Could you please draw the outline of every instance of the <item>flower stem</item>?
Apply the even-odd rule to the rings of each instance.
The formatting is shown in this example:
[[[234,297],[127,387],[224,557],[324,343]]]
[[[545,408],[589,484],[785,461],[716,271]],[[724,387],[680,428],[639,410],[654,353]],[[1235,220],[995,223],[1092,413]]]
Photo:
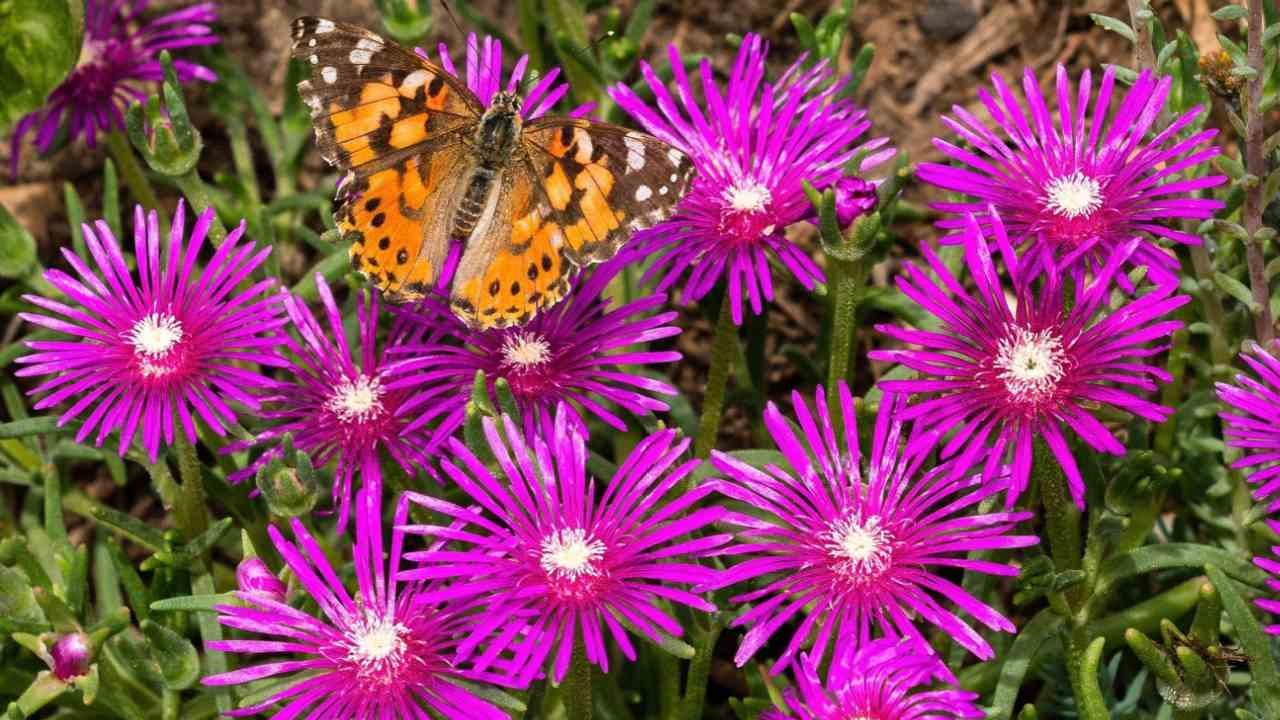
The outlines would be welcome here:
[[[208,517],[203,482],[200,473],[200,466],[195,447],[183,432],[177,432],[175,441],[178,452],[179,475],[181,484],[174,500],[174,522],[186,540],[191,540],[208,530]]]
[[[1250,238],[1246,242],[1246,255],[1252,299],[1257,308],[1254,316],[1257,340],[1268,347],[1275,336],[1274,322],[1270,308],[1270,294],[1266,274],[1266,261],[1258,234],[1262,227],[1262,217],[1266,200],[1263,187],[1267,172],[1264,155],[1264,116],[1261,106],[1266,72],[1263,42],[1264,21],[1263,0],[1249,0],[1248,41],[1247,60],[1254,73],[1248,82],[1248,100],[1245,110],[1245,128],[1244,148],[1245,170],[1253,181],[1246,188],[1243,211],[1245,228]]]
[[[838,387],[840,381],[850,381],[855,370],[851,350],[856,334],[856,310],[861,299],[869,270],[869,263],[864,260],[848,261],[831,257],[831,271],[835,295],[827,388],[829,409],[838,407]]]
[[[159,210],[159,202],[152,186],[146,177],[136,157],[128,140],[117,130],[107,134],[107,150],[118,168],[135,201],[150,210]]]
[[[686,686],[686,690],[680,716],[685,720],[698,720],[703,717],[703,713],[711,663],[714,658],[716,645],[722,630],[721,622],[713,616],[703,634],[695,655],[690,662]]]
[[[585,656],[585,649],[581,643],[577,643],[573,649],[570,666],[563,685],[563,694],[566,713],[568,720],[590,720],[592,716],[592,688],[591,667]]]
[[[1032,472],[1039,486],[1051,556],[1058,572],[1081,569],[1080,513],[1070,496],[1065,475],[1057,459],[1043,441],[1037,440],[1035,444]]]
[[[695,457],[705,460],[715,446],[721,421],[727,383],[732,367],[732,360],[735,354],[735,345],[738,341],[738,330],[732,319],[730,299],[727,293],[722,299],[711,350],[711,364],[705,389],[698,434],[695,444]]]
[[[194,169],[182,175],[174,177],[174,180],[194,210],[198,214],[202,213],[213,206],[210,191]],[[227,230],[215,212],[209,229],[208,236],[214,247],[219,247],[227,236]]]

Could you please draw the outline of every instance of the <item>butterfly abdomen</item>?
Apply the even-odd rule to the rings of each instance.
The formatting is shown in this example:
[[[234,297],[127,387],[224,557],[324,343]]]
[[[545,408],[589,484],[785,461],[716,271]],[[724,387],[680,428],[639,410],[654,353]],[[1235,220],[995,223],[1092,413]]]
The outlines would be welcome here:
[[[489,206],[495,184],[494,180],[500,168],[489,164],[481,164],[473,170],[451,220],[451,237],[461,239],[469,238]]]

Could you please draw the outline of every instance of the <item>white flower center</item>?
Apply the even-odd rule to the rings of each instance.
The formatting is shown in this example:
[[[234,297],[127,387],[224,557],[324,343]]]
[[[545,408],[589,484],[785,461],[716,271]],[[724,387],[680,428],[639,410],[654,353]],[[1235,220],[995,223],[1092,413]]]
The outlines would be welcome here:
[[[891,559],[892,538],[888,531],[881,526],[879,517],[873,516],[864,520],[855,515],[833,523],[824,537],[828,551],[837,559],[837,570],[846,576],[862,579],[875,577],[888,568]]]
[[[540,335],[532,333],[514,333],[504,340],[501,350],[504,361],[507,365],[526,368],[543,364],[550,358],[550,345],[545,338]]]
[[[724,199],[732,209],[741,212],[759,212],[766,209],[772,198],[770,190],[766,187],[754,181],[747,180],[738,182],[724,190]]]
[[[408,632],[408,628],[395,621],[393,617],[384,617],[370,612],[353,622],[346,633],[347,660],[358,665],[361,675],[371,675],[381,680],[390,680],[387,674],[393,672],[404,659],[406,648],[404,637]]]
[[[344,422],[365,422],[382,411],[381,398],[383,394],[383,387],[377,378],[361,375],[354,380],[348,379],[338,385],[324,406]]]
[[[126,334],[127,340],[133,345],[136,357],[157,358],[169,353],[177,343],[181,341],[184,335],[181,322],[170,314],[153,312],[138,320]]]
[[[545,572],[553,576],[564,579],[575,579],[584,575],[599,575],[599,569],[594,564],[604,556],[605,545],[597,539],[590,537],[582,528],[566,528],[556,531],[542,540],[540,563]]]
[[[1039,400],[1052,393],[1063,378],[1066,357],[1060,337],[1051,330],[1032,332],[1024,328],[1017,328],[1000,340],[994,364],[999,370],[998,377],[1003,380],[1010,394],[1020,400]]]
[[[1089,215],[1101,207],[1102,203],[1101,187],[1098,181],[1078,170],[1069,175],[1057,177],[1050,181],[1047,187],[1044,201],[1046,206],[1057,215],[1071,219]]]

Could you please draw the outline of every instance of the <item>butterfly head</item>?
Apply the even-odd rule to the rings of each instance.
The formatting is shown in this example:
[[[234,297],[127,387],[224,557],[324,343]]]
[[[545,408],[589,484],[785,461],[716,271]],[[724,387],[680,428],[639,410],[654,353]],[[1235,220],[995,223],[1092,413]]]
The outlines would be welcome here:
[[[495,158],[508,157],[514,149],[520,136],[522,125],[521,109],[523,100],[516,93],[500,92],[495,95],[476,129],[475,143],[482,153]]]

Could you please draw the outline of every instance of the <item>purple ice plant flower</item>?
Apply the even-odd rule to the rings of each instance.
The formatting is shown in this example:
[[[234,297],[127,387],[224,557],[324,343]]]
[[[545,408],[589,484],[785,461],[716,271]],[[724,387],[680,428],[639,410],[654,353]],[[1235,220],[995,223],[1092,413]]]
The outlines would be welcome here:
[[[682,299],[694,302],[707,294],[721,278],[725,278],[734,322],[741,325],[744,298],[757,316],[774,293],[769,259],[776,259],[808,289],[825,280],[823,273],[807,251],[787,239],[786,228],[809,214],[811,206],[801,184],[805,179],[820,190],[837,183],[849,162],[861,156],[857,171],[863,173],[894,155],[885,137],[856,144],[870,126],[864,111],[840,96],[846,80],[833,81],[833,68],[824,60],[807,67],[803,55],[775,82],[765,81],[767,45],[757,34],[745,36],[725,89],[714,83],[711,62],[700,63],[701,94],[694,91],[678,50],[670,45],[669,56],[678,102],[647,62],[640,63],[642,73],[655,98],[656,110],[622,83],[609,89],[610,96],[649,132],[689,155],[699,173],[673,219],[637,235],[636,244],[654,256],[649,272],[663,275],[657,290],[664,292],[684,276]],[[704,97],[702,107],[693,98]]]
[[[355,307],[357,343],[349,343],[342,314],[326,281],[317,273],[316,286],[323,311],[323,326],[301,298],[287,294],[283,303],[300,341],[286,335],[280,342],[289,365],[287,376],[274,383],[262,401],[265,409],[258,415],[273,424],[257,433],[251,442],[232,444],[227,450],[242,450],[249,446],[266,446],[271,448],[246,468],[229,476],[232,483],[246,479],[281,452],[279,442],[286,433],[292,433],[294,447],[309,454],[315,466],[336,463],[332,496],[338,512],[339,533],[346,528],[353,489],[358,478],[363,485],[378,488],[382,481],[380,455],[385,451],[409,476],[414,476],[418,468],[429,468],[429,457],[422,452],[428,441],[421,433],[405,430],[409,422],[398,412],[410,394],[408,390],[387,388],[389,366],[396,358],[389,353],[399,343],[422,340],[421,331],[406,331],[402,322],[393,327],[388,342],[380,349],[377,338],[380,302],[377,294],[358,293]]]
[[[120,430],[119,453],[123,456],[138,435],[149,459],[155,463],[161,444],[173,444],[176,423],[189,443],[197,442],[196,418],[219,436],[237,419],[230,402],[257,409],[257,393],[271,382],[253,367],[282,365],[275,349],[284,320],[272,279],[253,281],[249,278],[271,251],[243,241],[243,222],[215,249],[202,271],[196,268],[214,214],[211,209],[201,214],[186,241],[184,206],[179,203],[167,242],[162,245],[157,213],[134,209],[135,281],[119,244],[104,220],[82,226],[90,258],[84,260],[66,247],[61,253],[77,277],[56,269],[46,270],[45,279],[66,297],[60,300],[27,294],[24,299],[48,313],[20,313],[23,320],[61,335],[58,339],[26,341],[34,352],[19,358],[17,376],[53,376],[28,392],[39,397],[34,409],[43,410],[68,400],[75,401],[59,418],[59,426],[87,413],[75,436],[82,443],[96,430],[99,448],[110,433]]]
[[[1268,502],[1267,511],[1273,513],[1280,509],[1280,360],[1255,342],[1250,341],[1239,357],[1257,375],[1240,374],[1236,375],[1236,384],[1217,383],[1217,396],[1227,407],[1220,412],[1227,446],[1242,450],[1245,454],[1231,465],[1235,468],[1252,468],[1249,481],[1260,486],[1255,492],[1255,498],[1262,502]],[[1280,340],[1272,346],[1280,353]]]
[[[397,412],[413,420],[406,427],[410,432],[426,426],[433,427],[431,447],[438,447],[462,426],[477,371],[483,371],[491,394],[498,379],[508,382],[529,434],[538,429],[549,434],[555,407],[566,400],[617,430],[626,431],[626,423],[615,407],[637,416],[669,409],[659,397],[678,393],[669,383],[637,372],[634,368],[674,362],[681,358],[677,351],[644,349],[641,345],[679,335],[681,329],[672,323],[678,315],[672,311],[660,312],[666,297],[653,294],[613,308],[605,292],[612,279],[631,261],[628,255],[598,266],[577,284],[563,301],[520,327],[474,331],[457,319],[444,303],[432,298],[405,314],[432,329],[423,342],[411,342],[394,351],[405,358],[390,371],[396,376],[387,387],[414,391]],[[568,409],[576,425],[585,431],[584,420],[575,408]]]
[[[484,432],[498,469],[497,476],[463,444],[454,438],[441,468],[467,497],[467,505],[411,493],[408,498],[450,520],[451,525],[414,525],[405,529],[448,544],[405,555],[421,565],[400,575],[403,579],[444,580],[453,584],[433,597],[453,601],[461,597],[485,602],[484,617],[458,651],[462,660],[491,635],[495,638],[474,662],[482,670],[503,650],[512,650],[512,661],[524,668],[518,676],[521,685],[537,677],[554,653],[551,675],[558,682],[564,677],[576,644],[589,662],[607,672],[610,655],[605,642],[611,637],[625,658],[634,661],[637,653],[624,628],[657,641],[664,635],[681,635],[681,624],[661,607],[668,602],[707,612],[716,609],[703,598],[680,587],[710,583],[716,571],[695,561],[730,540],[730,535],[702,533],[725,514],[721,507],[695,507],[712,490],[708,485],[685,491],[682,487],[699,462],[681,459],[690,443],[669,430],[650,435],[636,446],[600,491],[586,473],[586,443],[566,405],[558,407],[551,435],[538,433],[527,439],[510,417],[484,419]]]
[[[99,134],[124,129],[124,112],[131,103],[147,101],[149,84],[163,80],[163,68],[158,58],[161,51],[216,44],[219,40],[210,25],[217,21],[217,4],[212,2],[201,3],[146,19],[149,0],[85,0],[84,35],[80,58],[75,68],[47,98],[43,107],[21,118],[16,125],[11,139],[10,176],[17,176],[21,146],[26,134],[35,129],[35,147],[43,154],[51,149],[64,122],[71,140],[81,136],[90,148],[95,147]],[[175,58],[174,69],[180,82],[216,80],[216,75],[207,67]]]
[[[795,673],[796,684],[783,693],[786,709],[770,709],[761,715],[761,720],[946,720],[987,717],[975,703],[978,697],[976,693],[939,686],[937,681],[947,681],[949,674],[938,658],[909,640],[885,639],[873,641],[833,661],[825,683],[820,680],[817,665],[808,655],[802,655]]]
[[[465,74],[458,71],[453,62],[450,49],[446,43],[439,43],[436,60],[443,69],[465,82],[468,88],[487,106],[499,91],[514,92],[522,88],[529,59],[527,54],[521,56],[514,65],[503,88],[503,47],[501,41],[487,35],[480,39],[473,33],[467,35],[465,51]],[[528,90],[523,93],[521,115],[525,121],[537,119],[552,109],[570,91],[567,83],[556,83],[561,71],[557,66],[539,75]],[[582,105],[567,114],[577,117],[587,114],[594,105]],[[431,60],[430,54],[417,47],[414,51],[425,59]]]
[[[882,381],[885,391],[919,394],[925,398],[905,410],[902,419],[928,431],[918,433],[913,444],[930,443],[954,429],[942,448],[943,458],[958,457],[957,469],[985,458],[983,474],[989,478],[1003,472],[1006,455],[1012,453],[1012,480],[1007,498],[1010,507],[1027,486],[1036,440],[1043,440],[1063,469],[1075,504],[1084,508],[1085,487],[1066,433],[1074,433],[1092,450],[1122,456],[1127,449],[1094,414],[1098,406],[1124,411],[1155,423],[1164,422],[1173,411],[1138,395],[1171,380],[1169,374],[1146,360],[1168,348],[1163,342],[1183,323],[1165,318],[1190,299],[1174,293],[1177,285],[1159,283],[1111,306],[1112,281],[1142,244],[1136,237],[1112,250],[1090,281],[1071,292],[1062,275],[1050,267],[1038,284],[1020,265],[997,214],[990,215],[996,239],[989,242],[971,219],[964,257],[975,288],[968,292],[930,247],[922,247],[928,270],[908,263],[897,282],[901,291],[940,321],[939,330],[876,326],[881,333],[919,349],[876,350],[868,354],[871,359],[900,363],[919,375],[913,379]],[[1013,284],[1003,285],[989,250],[999,247]]]
[[[853,399],[843,381],[838,388],[843,435],[834,428],[821,386],[816,393],[816,418],[797,391],[791,398],[800,435],[772,402],[764,413],[764,425],[788,464],[759,467],[715,450],[711,462],[727,480],[710,483],[726,496],[743,503],[750,512],[735,513],[726,520],[740,527],[738,543],[719,552],[726,557],[742,557],[712,584],[716,589],[759,580],[759,585],[730,599],[735,604],[749,604],[730,625],[748,628],[734,659],[741,667],[790,620],[800,620],[770,672],[781,673],[811,640],[816,665],[834,639],[836,659],[878,636],[924,641],[918,624],[934,625],[982,660],[991,659],[994,649],[949,604],[992,630],[1012,632],[1016,629],[1008,619],[943,575],[957,569],[1004,577],[1017,576],[1017,567],[968,557],[971,551],[1024,548],[1038,543],[1036,536],[1015,534],[1017,524],[1032,517],[1026,512],[979,513],[978,504],[1004,490],[1008,480],[984,482],[978,474],[957,476],[946,466],[924,468],[924,454],[905,453],[904,426],[905,397],[885,393],[877,413],[870,456],[864,466],[858,439]]]
[[[1272,557],[1264,556],[1255,557],[1253,563],[1273,576],[1266,581],[1266,587],[1274,594],[1276,598],[1280,598],[1280,562],[1275,558],[1280,558],[1280,546],[1273,546],[1272,551]],[[1265,611],[1274,615],[1280,615],[1280,599],[1270,598],[1260,598],[1254,601],[1258,607]],[[1264,628],[1269,635],[1280,635],[1280,624],[1271,624]],[[1273,533],[1280,534],[1280,522],[1268,519],[1268,525]]]
[[[273,677],[287,682],[264,700],[226,713],[233,717],[256,715],[281,704],[273,718],[307,717],[322,720],[388,720],[392,718],[508,719],[508,715],[464,686],[459,680],[510,685],[505,675],[464,669],[453,661],[457,647],[476,621],[476,614],[463,608],[424,601],[429,588],[421,583],[402,583],[396,580],[402,560],[403,534],[393,531],[388,554],[383,538],[380,498],[365,487],[356,495],[354,561],[357,590],[353,599],[317,541],[296,518],[291,520],[293,543],[274,527],[267,528],[273,542],[309,600],[319,605],[319,615],[299,609],[268,593],[242,590],[235,594],[241,603],[216,607],[222,626],[263,638],[233,639],[207,643],[207,649],[253,656],[274,656],[261,663],[204,678],[203,683],[210,686],[241,685]],[[400,503],[394,520],[398,526],[407,520],[408,503]]]
[[[995,94],[980,88],[978,96],[997,128],[993,129],[960,106],[953,107],[954,116],[941,118],[963,146],[936,137],[933,144],[957,166],[920,163],[919,178],[942,189],[968,196],[969,200],[940,202],[933,207],[949,214],[937,225],[957,232],[942,241],[961,242],[969,213],[977,216],[985,229],[990,221],[988,206],[994,206],[1013,236],[1026,245],[1024,263],[1032,273],[1050,266],[1073,269],[1078,276],[1105,264],[1115,250],[1136,236],[1144,237],[1129,261],[1167,275],[1177,273],[1178,259],[1151,238],[1200,245],[1199,236],[1163,225],[1168,219],[1205,220],[1224,205],[1215,199],[1194,197],[1194,192],[1222,184],[1228,178],[1218,175],[1194,177],[1197,167],[1218,155],[1219,148],[1209,145],[1217,130],[1189,131],[1202,110],[1199,106],[1178,117],[1149,138],[1167,101],[1173,78],[1143,71],[1112,113],[1116,79],[1114,66],[1107,66],[1095,97],[1090,72],[1086,69],[1074,94],[1065,68],[1059,64],[1056,77],[1056,113],[1049,110],[1033,70],[1027,69],[1022,80],[1025,108],[999,74],[991,76]]]

